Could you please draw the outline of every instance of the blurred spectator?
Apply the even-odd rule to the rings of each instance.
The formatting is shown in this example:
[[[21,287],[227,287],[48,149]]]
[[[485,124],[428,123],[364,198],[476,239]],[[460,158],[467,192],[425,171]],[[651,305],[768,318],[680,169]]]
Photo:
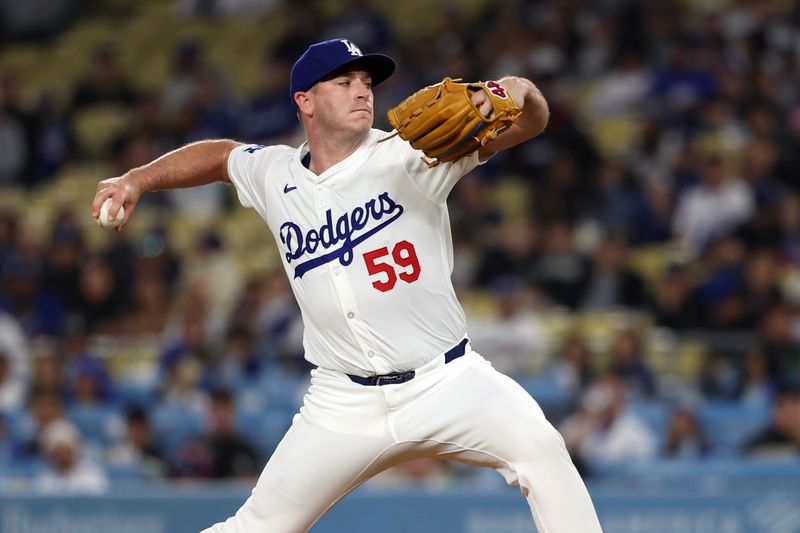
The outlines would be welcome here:
[[[768,310],[762,318],[759,330],[760,345],[768,359],[771,377],[781,386],[800,387],[800,345],[794,337],[792,330],[792,313],[786,305],[776,305]]]
[[[6,413],[16,411],[24,404],[25,390],[26,383],[13,374],[9,358],[4,351],[0,351],[0,413]]]
[[[208,422],[209,426],[204,441],[209,451],[211,459],[211,473],[214,478],[237,478],[258,476],[261,466],[255,447],[238,430],[236,420],[236,407],[234,398],[228,390],[217,390],[212,395]]]
[[[594,382],[595,376],[593,365],[593,354],[585,339],[576,334],[570,334],[563,342],[557,352],[558,359],[547,372],[565,394],[571,409],[576,408],[590,385]]]
[[[57,296],[64,307],[68,310],[76,310],[80,307],[81,295],[80,279],[81,265],[87,253],[83,234],[75,215],[71,210],[65,208],[59,211],[53,224],[47,249],[43,256],[44,263],[41,275],[43,289]]]
[[[63,367],[65,383],[75,391],[81,376],[90,377],[94,388],[93,393],[97,396],[96,400],[103,402],[109,402],[113,396],[113,385],[105,364],[90,348],[85,324],[80,316],[73,316],[67,323],[61,338],[60,355]]]
[[[635,400],[654,396],[656,391],[655,377],[645,361],[645,349],[640,333],[630,329],[624,329],[616,334],[612,343],[610,351],[610,364],[609,369],[610,373],[617,377],[624,386],[628,397]]]
[[[697,418],[691,410],[684,408],[680,408],[673,413],[668,424],[666,439],[664,445],[663,454],[667,457],[686,459],[695,459],[705,457],[709,452],[710,448],[703,430]]]
[[[602,159],[593,140],[584,129],[572,106],[558,98],[558,87],[551,87],[549,91],[547,79],[536,83],[547,97],[550,110],[550,117],[547,128],[540,136],[519,146],[506,155],[512,163],[510,170],[540,180],[547,180],[540,184],[538,180],[534,196],[534,211],[539,217],[548,218],[556,216],[574,217],[576,213],[584,211],[587,205],[591,205],[591,189],[584,183],[577,183],[594,175]],[[572,196],[559,194],[559,189],[571,189]],[[550,198],[564,200],[560,203],[550,206]]]
[[[163,382],[161,405],[168,407],[187,411],[194,416],[204,415],[208,407],[208,396],[201,386],[205,377],[203,364],[194,353],[186,353],[173,362],[169,369]]]
[[[35,116],[24,103],[22,83],[24,79],[9,69],[0,76],[0,128],[2,132],[0,146],[4,147],[2,153],[9,155],[9,160],[2,163],[0,173],[2,177],[6,169],[17,168],[18,183],[25,183],[27,174],[31,173],[34,154],[36,150],[34,135],[35,135]],[[0,176],[0,185],[3,184],[4,179]],[[19,133],[23,137],[18,137]]]
[[[240,290],[243,283],[240,266],[226,251],[224,242],[219,234],[213,231],[208,231],[197,239],[194,249],[187,259],[187,264],[182,274],[181,284],[192,288],[202,294],[205,300],[203,304],[207,310],[206,324],[212,335],[224,332],[235,299]]]
[[[780,202],[779,229],[777,236],[778,243],[777,244],[778,251],[782,259],[794,266],[800,265],[800,195],[796,192],[789,190]]]
[[[546,180],[537,184],[533,200],[533,210],[541,220],[557,222],[563,220],[574,221],[592,205],[595,192],[587,179],[590,175],[580,167],[580,163],[575,156],[565,150],[561,150],[553,156],[546,173]]]
[[[305,368],[305,363],[302,358],[303,352],[303,327],[299,308],[292,294],[291,289],[282,269],[277,269],[265,275],[265,280],[258,308],[254,316],[254,324],[255,328],[268,350],[268,356],[284,365],[299,370]]]
[[[236,16],[247,17],[254,17],[266,15],[272,11],[280,3],[276,0],[174,0],[174,4],[176,12],[183,15],[206,17],[232,17]]]
[[[0,471],[4,471],[11,465],[17,452],[16,448],[17,444],[10,430],[6,414],[4,411],[0,410]]]
[[[707,355],[703,361],[703,365],[699,379],[700,390],[705,397],[709,399],[724,400],[734,400],[738,394],[740,376],[734,362],[734,358],[731,354],[715,352]]]
[[[0,5],[0,28],[2,32],[1,37],[19,39],[44,38],[51,37],[63,30],[79,11],[76,7],[76,0],[32,0],[22,3],[15,0],[1,0]]]
[[[667,116],[671,116],[682,125],[691,124],[693,118],[692,114],[701,103],[714,97],[717,92],[717,85],[710,71],[709,65],[704,64],[705,56],[688,42],[674,41],[667,48],[667,59],[665,67],[656,73],[652,88],[654,99],[662,105],[660,112]],[[655,16],[655,11],[650,14]]]
[[[271,139],[277,141],[293,133],[299,126],[296,108],[288,97],[285,87],[285,80],[289,79],[292,63],[284,58],[268,56],[263,63],[263,80],[258,92],[249,102],[240,109],[238,121],[242,138],[247,142],[262,143],[269,143]]]
[[[170,477],[177,479],[200,479],[211,478],[212,474],[212,459],[208,450],[198,441],[189,441],[180,450],[174,459],[170,461]]]
[[[26,337],[19,324],[13,317],[0,309],[0,353],[3,353],[7,359],[10,375],[14,379],[23,382],[27,382],[30,376],[31,367],[30,354],[30,339]]]
[[[96,47],[92,53],[88,71],[77,81],[72,103],[73,109],[78,110],[85,107],[96,105],[115,105],[127,107],[135,104],[137,97],[133,89],[133,84],[126,78],[120,65],[118,53],[111,45],[104,44]]]
[[[600,241],[594,252],[593,261],[587,274],[587,279],[580,303],[580,309],[589,311],[606,310],[623,307],[636,309],[644,306],[645,302],[644,284],[640,276],[626,266],[627,260],[627,247],[624,237],[615,235],[608,235]]]
[[[702,251],[712,239],[722,236],[738,227],[752,214],[754,206],[753,194],[746,184],[729,175],[722,160],[717,157],[711,157],[704,162],[701,174],[701,182],[679,197],[673,220],[674,234],[696,252]]]
[[[209,103],[215,99],[230,101],[231,93],[227,80],[215,66],[209,62],[202,42],[195,40],[183,40],[178,42],[173,51],[171,72],[163,87],[161,95],[162,113],[168,124],[174,127],[181,127],[181,116],[192,112],[191,107],[204,102]]]
[[[704,259],[706,275],[697,288],[697,294],[704,313],[704,326],[714,328],[742,328],[746,326],[747,313],[743,292],[743,273],[746,251],[744,244],[741,240],[732,236],[723,236],[709,244],[708,251]]]
[[[646,102],[646,98],[652,83],[652,75],[643,60],[640,51],[632,49],[620,50],[612,67],[604,71],[599,78],[593,92],[589,105],[589,110],[593,116],[599,117],[616,116],[631,116],[637,114]]]
[[[125,233],[114,232],[101,255],[104,261],[110,268],[114,275],[116,296],[120,301],[120,305],[127,310],[130,306],[133,299],[133,286],[138,276],[135,266],[136,260],[135,248]]]
[[[72,130],[71,116],[54,94],[46,91],[39,98],[31,118],[32,122],[32,145],[30,169],[24,177],[24,185],[29,188],[52,181],[63,166],[75,159],[77,151],[77,143]]]
[[[490,199],[491,187],[484,175],[474,173],[470,173],[460,180],[458,187],[453,190],[451,201],[453,212],[454,230],[462,234],[473,243],[488,246],[492,246],[494,233],[503,221],[503,214],[499,207]]]
[[[775,379],[770,373],[769,362],[765,353],[760,348],[749,351],[744,361],[739,398],[743,404],[756,407],[770,405],[773,401],[776,394],[777,385]]]
[[[752,456],[764,458],[797,458],[800,454],[800,393],[794,389],[789,389],[779,394],[775,401],[771,425],[749,443],[747,447],[748,453]]]
[[[132,469],[136,477],[148,479],[165,478],[168,472],[168,467],[164,456],[154,437],[154,432],[146,410],[137,406],[129,409],[126,415],[126,430],[124,440],[113,447],[109,452],[109,463],[117,469]]]
[[[109,481],[101,468],[85,459],[83,452],[83,445],[80,433],[72,424],[64,420],[59,420],[48,426],[41,435],[41,446],[46,454],[49,468],[35,478],[35,486],[38,491],[45,494],[102,494],[109,486]]]
[[[592,218],[597,221],[605,232],[613,234],[624,234],[631,225],[636,207],[636,197],[629,182],[630,178],[625,169],[620,163],[613,161],[607,161],[599,169],[597,179],[598,183],[597,192],[593,202]]]
[[[633,461],[645,461],[653,459],[657,452],[657,441],[651,430],[638,418],[627,410],[627,401],[623,383],[613,375],[605,375],[591,386],[584,396],[579,411],[565,420],[560,429],[570,452],[590,467],[606,464],[616,464]]]
[[[203,429],[203,421],[206,419],[209,407],[209,396],[202,386],[205,370],[203,365],[196,355],[187,353],[174,362],[170,369],[161,377],[160,384],[161,389],[159,401],[153,412],[153,419],[158,444],[169,459],[171,475],[182,477],[207,476],[210,462],[206,450],[196,441]]]
[[[0,280],[6,276],[5,271],[14,251],[16,237],[19,226],[19,216],[12,211],[7,209],[0,209]]]
[[[164,330],[170,310],[167,287],[163,280],[151,275],[139,275],[136,279],[133,289],[133,304],[127,311],[121,330],[125,335],[136,336],[147,334],[160,334]]]
[[[176,46],[173,53],[172,70],[163,88],[161,95],[162,114],[166,125],[176,136],[175,141],[179,144],[210,138],[233,137],[235,117],[233,90],[224,74],[208,59],[203,42],[196,40],[182,40]],[[174,206],[196,217],[207,216],[217,213],[223,206],[226,188],[224,184],[216,183],[199,188],[172,190],[167,193]]]
[[[492,287],[494,299],[499,303],[497,316],[475,317],[467,322],[472,346],[480,353],[492,354],[492,363],[498,370],[512,376],[527,373],[539,363],[541,358],[536,355],[542,353],[542,345],[543,329],[535,307],[535,298],[531,291],[522,285],[516,279],[510,278],[495,281]]]
[[[659,179],[649,179],[637,193],[637,199],[634,207],[630,226],[631,234],[630,238],[631,244],[638,246],[668,242],[671,237],[671,220],[673,205],[673,196],[671,186]]]
[[[0,160],[0,186],[12,185],[24,180],[24,174],[29,168],[32,149],[30,137],[32,128],[31,118],[21,107],[19,103],[18,82],[15,77],[4,74],[0,80],[0,144],[3,156]]]
[[[745,310],[744,315],[743,326],[750,328],[756,328],[760,319],[772,308],[781,304],[783,298],[779,284],[781,277],[781,269],[778,263],[776,255],[772,249],[763,247],[752,249],[747,257],[744,267],[742,292]]]
[[[678,131],[673,128],[668,128],[650,112],[642,116],[638,134],[624,153],[624,160],[639,185],[644,188],[652,183],[656,183],[669,188],[673,187],[672,179],[684,147],[684,143]]]
[[[687,267],[680,265],[673,265],[668,268],[663,277],[656,281],[655,294],[652,309],[656,321],[659,325],[677,330],[689,329],[701,327],[704,321],[703,312],[698,295],[695,289],[691,273]]]
[[[60,421],[65,421],[63,402],[58,391],[50,388],[36,387],[35,384],[30,393],[28,401],[29,410],[22,422],[20,427],[16,429],[21,446],[20,451],[25,459],[36,459],[45,455],[42,446],[44,433],[48,427]]]
[[[101,451],[113,442],[119,440],[123,432],[123,424],[121,415],[116,406],[102,396],[102,384],[103,376],[89,368],[81,368],[68,388],[69,404],[67,416],[77,427],[83,435],[89,447]]]
[[[243,330],[253,333],[258,329],[255,318],[258,313],[261,301],[265,297],[267,282],[267,276],[253,276],[246,281],[239,294],[238,298],[233,307],[228,325],[229,330]]]
[[[490,288],[494,286],[508,283],[508,280],[517,280],[518,285],[522,283],[527,269],[536,259],[538,242],[541,238],[537,224],[533,220],[512,221],[508,220],[495,226],[491,222],[482,228],[472,228],[476,232],[471,242],[475,242],[474,237],[480,242],[487,242],[482,248],[480,264],[476,265],[476,271],[471,281],[478,286]],[[456,262],[457,268],[469,268]],[[469,231],[469,227],[462,228],[458,231]],[[470,241],[466,234],[464,238]]]
[[[155,227],[138,236],[134,246],[136,256],[135,263],[135,271],[137,276],[154,276],[165,283],[168,289],[172,289],[180,274],[182,266],[171,244],[165,229],[161,227]]]
[[[346,0],[343,4],[342,8],[335,17],[326,23],[326,30],[322,39],[330,39],[344,36],[356,43],[364,50],[381,51],[385,49],[394,42],[390,24],[381,10],[376,7],[374,3],[368,0]]]
[[[321,5],[312,0],[297,0],[293,4],[284,6],[288,11],[283,12],[289,16],[285,16],[286,26],[285,31],[274,47],[274,57],[280,61],[292,63],[305,51],[310,44],[318,41],[327,21],[327,16]],[[293,16],[301,11],[305,16],[301,17]]]
[[[224,89],[210,73],[204,73],[195,79],[191,96],[179,109],[174,123],[180,142],[184,143],[213,138],[224,138],[234,136],[235,109],[228,95],[224,93]]]
[[[160,357],[162,372],[170,373],[179,361],[185,358],[193,358],[203,365],[212,361],[212,356],[209,336],[205,322],[204,311],[195,309],[196,315],[189,314],[188,310],[183,318],[182,329],[178,338],[170,342],[165,348]]]
[[[117,295],[115,276],[108,263],[102,257],[89,257],[82,262],[79,281],[79,305],[80,315],[86,323],[85,327],[89,333],[109,333],[117,330],[117,322],[121,315],[120,301]]]
[[[32,339],[30,348],[32,364],[32,369],[29,383],[31,389],[40,388],[57,390],[59,393],[63,393],[64,382],[63,359],[59,357],[57,341],[54,337],[40,336]]]
[[[543,229],[544,241],[543,251],[540,257],[536,259],[531,268],[531,277],[533,282],[550,300],[554,305],[562,305],[573,309],[577,308],[584,290],[590,265],[588,259],[578,252],[574,244],[574,228],[571,222],[564,220],[558,220],[549,224]]]
[[[779,233],[778,229],[781,203],[787,192],[785,185],[777,181],[774,175],[777,162],[777,147],[767,139],[761,138],[755,138],[743,148],[741,168],[744,181],[752,191],[755,204],[755,209],[752,216],[744,228],[744,233],[749,245],[754,247],[775,246]]]
[[[58,296],[42,289],[41,283],[42,255],[41,243],[28,229],[22,229],[17,235],[16,246],[11,255],[5,274],[4,285],[0,291],[0,307],[7,311],[19,322],[25,334],[32,336],[41,335],[54,335],[59,331],[65,310],[63,304]]]
[[[221,356],[215,372],[215,381],[217,385],[231,390],[235,390],[246,385],[258,382],[264,372],[264,362],[256,348],[255,339],[249,330],[242,328],[235,328],[228,332],[221,352]]]

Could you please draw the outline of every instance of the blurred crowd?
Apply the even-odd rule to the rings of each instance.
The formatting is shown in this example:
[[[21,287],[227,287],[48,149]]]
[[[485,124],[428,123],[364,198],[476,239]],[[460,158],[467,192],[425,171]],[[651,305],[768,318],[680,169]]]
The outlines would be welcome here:
[[[430,2],[434,26],[418,33],[400,32],[385,3],[351,0],[335,13],[313,1],[302,1],[303,18],[294,2],[178,1],[171,12],[176,24],[205,19],[222,26],[239,17],[284,17],[285,28],[263,51],[261,86],[245,92],[207,52],[210,41],[182,39],[171,52],[170,69],[156,90],[140,91],[120,62],[125,43],[96,42],[87,68],[63,99],[45,91],[30,98],[13,72],[0,73],[0,192],[46,188],[72,166],[93,163],[116,175],[191,141],[222,136],[248,142],[297,144],[303,139],[287,89],[291,64],[311,42],[346,35],[366,51],[385,51],[398,60],[398,73],[376,91],[376,124],[386,129],[385,110],[411,92],[446,75],[471,80],[517,74],[535,81],[551,105],[550,125],[539,138],[495,157],[463,179],[450,197],[455,259],[454,282],[467,307],[473,346],[532,393],[559,429],[584,475],[600,475],[610,467],[665,458],[800,457],[800,21],[800,2],[627,0],[478,2],[473,12],[447,1]],[[86,205],[59,206],[43,235],[29,229],[23,210],[0,209],[0,487],[32,486],[44,491],[102,491],[112,479],[212,479],[256,476],[296,412],[306,383],[300,314],[280,266],[248,274],[230,250],[224,233],[210,228],[191,236],[192,247],[178,254],[164,224],[137,234],[117,233],[99,250],[87,244]],[[211,186],[195,190],[150,194],[138,207],[165,214],[231,214],[239,208],[230,187]],[[418,461],[375,483],[448,483],[474,475],[455,466]],[[666,374],[650,357],[666,334],[675,349],[688,337],[702,340],[695,370]],[[80,117],[99,109],[129,116],[127,126],[104,143],[88,143],[79,129]],[[570,327],[553,335],[543,317],[558,311],[572,318],[627,313],[598,337]],[[30,39],[54,39],[82,23],[69,17],[46,34],[5,34],[6,47],[21,46]],[[129,364],[113,359],[109,346],[142,346],[148,353]]]

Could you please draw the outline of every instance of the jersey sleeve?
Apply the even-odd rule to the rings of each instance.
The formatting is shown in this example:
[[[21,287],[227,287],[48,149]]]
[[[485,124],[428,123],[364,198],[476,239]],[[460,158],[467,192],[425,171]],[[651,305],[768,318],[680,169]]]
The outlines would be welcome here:
[[[244,207],[253,208],[262,214],[266,214],[267,180],[267,175],[273,148],[262,145],[242,145],[233,149],[229,155],[227,168],[229,177],[236,190],[239,201]]]
[[[421,158],[425,155],[420,151],[412,148],[409,144],[398,137],[395,143],[404,167],[411,180],[423,194],[436,203],[444,203],[453,188],[460,178],[482,163],[479,159],[478,151],[457,161],[449,163],[442,163],[430,169]]]

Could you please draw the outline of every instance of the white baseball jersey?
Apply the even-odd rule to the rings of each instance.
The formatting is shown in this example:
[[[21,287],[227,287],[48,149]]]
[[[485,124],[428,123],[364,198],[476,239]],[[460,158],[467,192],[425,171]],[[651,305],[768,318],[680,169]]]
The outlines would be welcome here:
[[[466,336],[465,317],[451,284],[452,246],[446,199],[453,186],[466,173],[479,164],[477,152],[457,162],[429,169],[420,158],[421,153],[397,136],[379,143],[390,134],[373,128],[364,143],[349,157],[317,176],[301,163],[309,149],[306,142],[297,149],[286,146],[245,145],[232,150],[227,169],[243,206],[254,208],[272,229],[294,293],[303,314],[305,357],[316,366],[359,375],[387,374],[417,368],[453,346]]]

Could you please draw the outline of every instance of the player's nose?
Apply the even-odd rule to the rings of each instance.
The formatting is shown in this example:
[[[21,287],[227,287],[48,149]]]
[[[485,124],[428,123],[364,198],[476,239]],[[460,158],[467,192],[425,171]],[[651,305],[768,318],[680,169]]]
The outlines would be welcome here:
[[[354,85],[356,88],[356,97],[359,99],[368,99],[371,93],[370,87],[363,81],[359,80]]]

